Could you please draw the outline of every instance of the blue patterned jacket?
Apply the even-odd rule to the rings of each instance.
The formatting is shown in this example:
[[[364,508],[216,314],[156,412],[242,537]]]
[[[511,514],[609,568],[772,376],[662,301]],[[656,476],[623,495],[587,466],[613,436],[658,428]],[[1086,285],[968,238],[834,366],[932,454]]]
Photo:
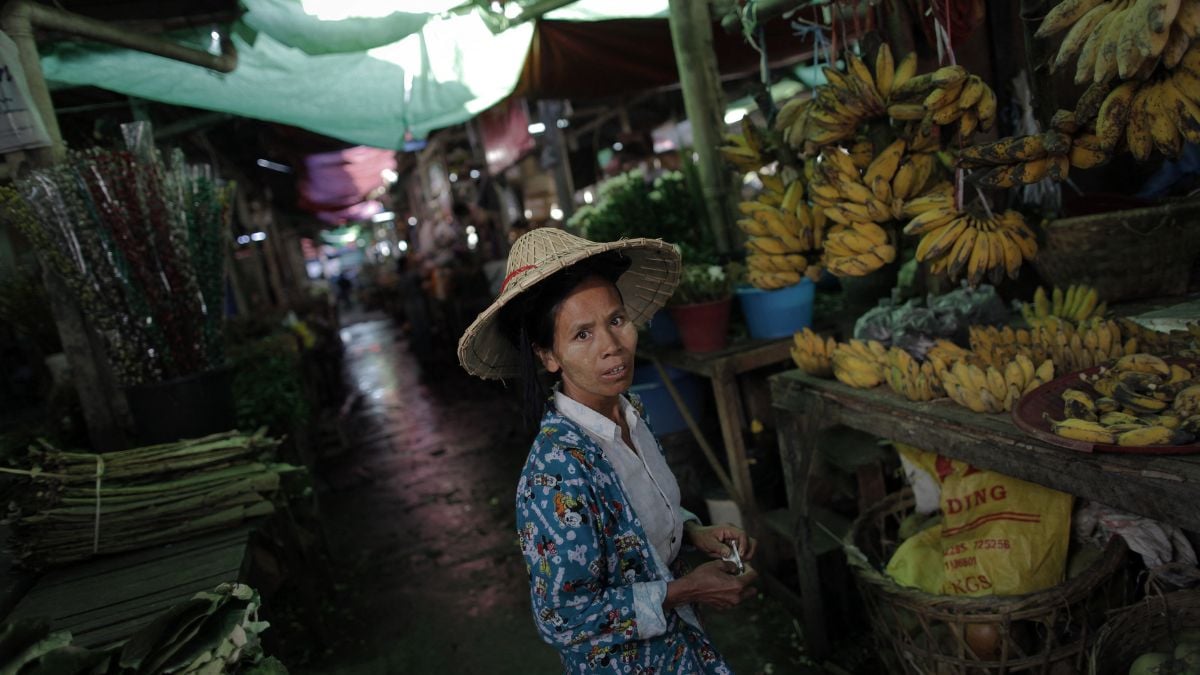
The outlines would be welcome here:
[[[703,673],[725,675],[731,671],[704,634],[671,610],[664,620],[648,603],[663,603],[667,583],[681,571],[677,566],[672,573],[656,555],[630,505],[616,471],[597,444],[576,424],[558,412],[551,403],[547,409],[518,484],[516,503],[518,536],[529,574],[534,620],[542,638],[558,650],[566,673],[623,673],[655,675]],[[631,396],[630,400],[645,420],[639,400]]]

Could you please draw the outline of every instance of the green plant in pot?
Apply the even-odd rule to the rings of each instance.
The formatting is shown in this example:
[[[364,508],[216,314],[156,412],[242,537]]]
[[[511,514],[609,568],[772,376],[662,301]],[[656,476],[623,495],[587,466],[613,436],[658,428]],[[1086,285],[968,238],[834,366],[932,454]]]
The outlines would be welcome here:
[[[706,263],[685,263],[681,271],[681,279],[669,306],[671,315],[677,326],[686,352],[708,352],[720,350],[728,345],[728,331],[733,288],[733,276],[724,266]]]

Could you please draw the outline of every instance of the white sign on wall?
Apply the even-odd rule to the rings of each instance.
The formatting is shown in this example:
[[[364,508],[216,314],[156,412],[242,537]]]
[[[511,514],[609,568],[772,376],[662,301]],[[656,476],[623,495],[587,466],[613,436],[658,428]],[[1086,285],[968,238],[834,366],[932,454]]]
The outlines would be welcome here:
[[[51,145],[50,140],[41,118],[32,101],[21,65],[18,50],[12,39],[0,31],[0,153]]]

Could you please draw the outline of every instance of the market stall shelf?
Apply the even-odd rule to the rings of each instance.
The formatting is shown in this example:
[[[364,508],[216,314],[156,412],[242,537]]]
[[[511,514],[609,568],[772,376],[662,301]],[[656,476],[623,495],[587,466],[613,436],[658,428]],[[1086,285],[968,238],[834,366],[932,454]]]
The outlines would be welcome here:
[[[1145,456],[1086,454],[1052,445],[1031,437],[1017,427],[1007,414],[976,414],[945,400],[917,403],[899,397],[887,389],[862,390],[793,370],[771,377],[772,398],[778,424],[781,453],[794,529],[793,535],[804,607],[805,638],[814,656],[824,655],[829,649],[821,582],[816,565],[807,484],[817,451],[818,431],[840,424],[878,436],[937,451],[947,457],[1180,526],[1191,531],[1200,530],[1200,511],[1194,506],[1200,495],[1200,456]]]

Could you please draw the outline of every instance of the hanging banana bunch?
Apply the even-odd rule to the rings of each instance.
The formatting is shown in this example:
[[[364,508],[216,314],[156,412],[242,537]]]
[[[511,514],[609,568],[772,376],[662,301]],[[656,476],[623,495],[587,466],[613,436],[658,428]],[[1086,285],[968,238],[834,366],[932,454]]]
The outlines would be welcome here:
[[[816,162],[809,186],[813,202],[825,208],[826,215],[831,221],[845,225],[857,222],[872,222],[881,223],[903,218],[905,202],[924,194],[937,178],[937,158],[931,153],[906,154],[907,140],[899,139],[885,148],[862,170],[855,162],[854,155],[835,146],[824,149]]]
[[[952,281],[962,277],[975,287],[987,277],[997,284],[1006,274],[1011,278],[1016,278],[1024,261],[1033,259],[1037,252],[1036,236],[1019,212],[1009,210],[1001,213],[983,212],[973,209],[958,211],[951,196],[942,191],[933,199],[923,200],[919,208],[910,203],[908,213],[916,213],[904,229],[905,234],[921,237],[916,253],[917,262],[928,262],[932,274],[946,273]]]
[[[767,145],[761,131],[752,123],[748,115],[742,118],[741,124],[742,134],[730,134],[725,137],[726,144],[718,148],[723,158],[735,167],[742,173],[757,171],[770,162],[764,155],[764,151]]]
[[[965,147],[959,153],[959,166],[963,168],[986,168],[990,169],[977,180],[983,187],[1005,188],[1036,183],[1046,178],[1064,180],[1069,172],[1072,149],[1072,137],[1056,128],[1039,134],[1004,138],[991,143]]]
[[[896,256],[895,246],[890,243],[887,232],[877,224],[868,222],[834,226],[825,240],[823,263],[832,274],[839,277],[858,277],[867,275],[894,261]]]
[[[1084,169],[1125,146],[1136,159],[1145,162],[1156,149],[1163,157],[1177,158],[1184,142],[1200,142],[1200,45],[1195,41],[1200,34],[1200,0],[1065,0],[1048,13],[1036,35],[1044,38],[1068,29],[1052,67],[1061,68],[1077,58],[1076,82],[1091,84],[1076,106],[1076,119],[1092,127],[1087,137],[1077,139],[1072,151],[1071,165]]]
[[[1076,59],[1075,80],[1077,84],[1108,82],[1118,77],[1122,79],[1146,79],[1159,63],[1169,70],[1178,66],[1200,32],[1200,0],[1064,0],[1047,13],[1035,35],[1041,39],[1067,31],[1051,66],[1052,70],[1063,68]]]
[[[788,145],[807,154],[813,154],[821,147],[855,138],[864,123],[874,119],[889,118],[895,122],[929,120],[941,126],[957,124],[960,139],[967,139],[978,129],[989,130],[995,121],[996,96],[988,85],[959,66],[951,66],[918,76],[916,53],[910,53],[896,64],[889,46],[884,43],[877,52],[873,71],[857,56],[849,52],[845,58],[846,72],[829,67],[824,68],[827,84],[815,89],[813,94],[791,99],[781,106],[775,127]]]
[[[756,201],[741,202],[739,209],[744,216],[736,222],[738,227],[749,236],[746,242],[747,254],[748,280],[752,285],[765,290],[773,290],[798,283],[806,272],[814,281],[819,277],[820,267],[810,266],[805,254],[821,246],[825,236],[825,220],[823,210],[810,207],[803,199],[803,185],[799,180],[789,183],[777,205]]]

